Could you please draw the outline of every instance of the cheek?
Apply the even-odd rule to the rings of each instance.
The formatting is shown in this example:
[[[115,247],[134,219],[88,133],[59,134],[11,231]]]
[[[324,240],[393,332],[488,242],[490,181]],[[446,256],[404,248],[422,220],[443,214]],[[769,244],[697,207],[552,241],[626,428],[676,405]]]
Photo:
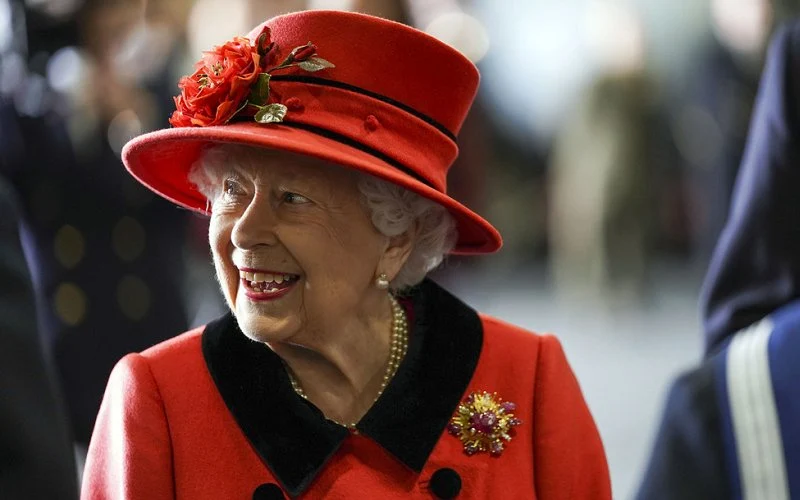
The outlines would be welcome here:
[[[209,225],[209,243],[218,280],[228,300],[234,300],[233,293],[234,289],[238,284],[238,273],[234,267],[231,258],[231,242],[230,238],[232,225],[227,223],[224,218],[213,216]]]
[[[320,242],[311,246],[317,254],[315,261],[319,265],[320,271],[328,276],[340,287],[351,287],[359,291],[371,282],[376,271],[380,258],[382,240],[380,234],[370,231],[371,227],[364,227],[350,223],[332,227],[319,228],[325,233],[324,244]],[[337,290],[332,293],[342,293],[344,290]]]
[[[216,259],[220,250],[225,248],[230,240],[231,231],[226,228],[223,220],[218,216],[212,216],[209,225],[209,232],[208,237],[209,245]]]

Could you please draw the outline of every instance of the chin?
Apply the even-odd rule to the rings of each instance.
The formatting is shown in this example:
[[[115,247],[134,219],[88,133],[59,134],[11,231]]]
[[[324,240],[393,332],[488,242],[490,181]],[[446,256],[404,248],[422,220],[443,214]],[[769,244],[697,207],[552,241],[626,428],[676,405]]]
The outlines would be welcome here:
[[[277,342],[285,339],[291,336],[289,325],[279,325],[278,322],[272,319],[260,316],[251,312],[241,313],[236,312],[235,315],[239,326],[244,335],[254,341],[263,343],[270,342]]]
[[[257,330],[246,328],[240,325],[240,329],[246,337],[253,341],[261,343],[267,343],[272,340],[270,335],[264,333]]]

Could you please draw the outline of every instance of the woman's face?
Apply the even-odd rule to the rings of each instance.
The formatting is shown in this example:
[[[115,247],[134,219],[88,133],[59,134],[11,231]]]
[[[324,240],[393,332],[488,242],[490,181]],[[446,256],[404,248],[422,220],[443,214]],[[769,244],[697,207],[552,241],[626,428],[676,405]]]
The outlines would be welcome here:
[[[222,193],[213,203],[209,238],[217,274],[223,293],[243,332],[252,339],[265,342],[295,341],[302,344],[309,339],[294,337],[299,333],[313,336],[359,317],[370,314],[365,308],[374,301],[377,292],[373,281],[379,272],[396,273],[405,257],[372,224],[365,208],[353,173],[323,161],[285,153],[265,152],[252,167],[236,167],[220,178]]]

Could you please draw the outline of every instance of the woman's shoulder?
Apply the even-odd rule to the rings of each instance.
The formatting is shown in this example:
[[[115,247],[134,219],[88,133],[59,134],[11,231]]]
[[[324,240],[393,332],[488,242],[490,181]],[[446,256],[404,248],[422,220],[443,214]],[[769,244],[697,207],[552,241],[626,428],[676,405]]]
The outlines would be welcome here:
[[[555,338],[549,334],[542,334],[521,327],[492,316],[482,313],[478,313],[482,323],[485,335],[490,337],[493,341],[532,345],[539,345],[542,341],[546,342]]]
[[[161,342],[138,353],[131,353],[122,358],[116,365],[114,372],[121,373],[126,373],[130,376],[140,376],[144,374],[154,377],[158,380],[163,379],[174,379],[177,371],[184,375],[203,366],[204,362],[201,343],[205,325],[193,329]]]
[[[191,390],[191,387],[206,389],[210,382],[207,371],[202,349],[202,336],[205,326],[200,326],[155,345],[139,353],[131,353],[122,358],[116,365],[109,380],[109,386],[142,387],[157,388],[162,397],[171,397],[176,394],[197,392]]]
[[[516,354],[528,360],[532,356],[536,359],[552,356],[564,356],[561,344],[557,337],[549,333],[544,334],[529,330],[489,315],[479,313],[484,332],[484,350],[488,347],[493,351],[501,350],[504,356]]]
[[[200,353],[202,334],[206,326],[205,325],[195,328],[159,343],[141,352],[140,355],[149,360],[156,361],[163,359],[167,359],[174,362],[176,358],[194,355]]]

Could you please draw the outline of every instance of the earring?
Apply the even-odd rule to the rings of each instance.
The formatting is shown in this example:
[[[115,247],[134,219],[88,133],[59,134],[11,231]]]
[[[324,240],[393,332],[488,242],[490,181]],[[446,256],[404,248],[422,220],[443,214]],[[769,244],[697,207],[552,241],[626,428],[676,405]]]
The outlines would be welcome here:
[[[389,283],[390,285],[389,279],[386,273],[380,273],[378,277],[375,279],[375,283],[376,287],[382,290],[385,290],[389,288]]]

